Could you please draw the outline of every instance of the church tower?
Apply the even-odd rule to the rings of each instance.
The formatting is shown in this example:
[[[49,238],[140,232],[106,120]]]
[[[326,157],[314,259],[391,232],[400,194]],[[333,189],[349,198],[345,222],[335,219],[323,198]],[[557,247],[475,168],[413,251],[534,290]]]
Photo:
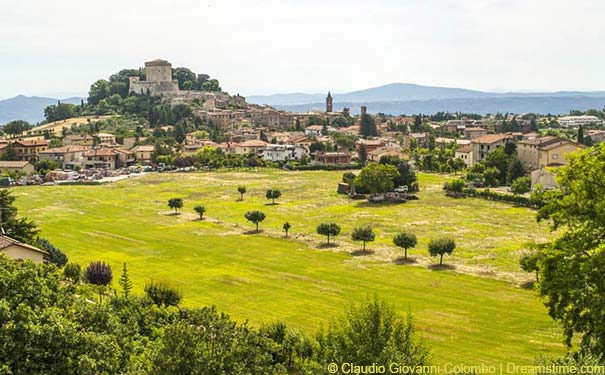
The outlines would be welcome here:
[[[333,100],[330,92],[328,92],[326,99],[326,112],[328,113],[333,112]]]

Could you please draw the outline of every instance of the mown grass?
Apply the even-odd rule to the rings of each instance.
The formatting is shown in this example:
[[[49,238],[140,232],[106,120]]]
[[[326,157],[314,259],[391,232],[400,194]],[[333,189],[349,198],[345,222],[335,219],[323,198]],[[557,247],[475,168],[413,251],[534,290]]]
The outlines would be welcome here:
[[[248,319],[255,325],[280,319],[292,327],[310,333],[342,312],[346,304],[374,293],[394,304],[401,311],[414,313],[421,335],[426,339],[436,363],[461,362],[468,364],[510,362],[529,364],[538,356],[562,354],[560,332],[533,293],[502,280],[522,280],[517,259],[529,241],[547,239],[548,229],[535,223],[532,210],[474,199],[455,200],[444,196],[440,188],[446,176],[421,175],[421,199],[400,205],[370,205],[361,201],[352,201],[334,192],[342,172],[289,172],[262,170],[255,172],[220,172],[185,174],[157,174],[104,186],[46,186],[16,188],[17,204],[23,214],[35,220],[47,238],[64,250],[72,260],[84,264],[97,258],[110,262],[117,273],[122,262],[127,262],[138,292],[147,280],[170,280],[181,288],[187,305],[214,304],[238,320]],[[453,236],[459,244],[455,256],[445,259],[460,272],[448,270],[436,271],[427,268],[426,245],[429,239],[441,235]],[[390,237],[401,229],[410,229],[418,235],[420,244],[409,253],[418,261],[416,265],[398,265],[395,261],[402,253],[392,245]],[[362,256],[350,255],[361,246],[347,239],[353,226],[370,223],[377,231],[377,241],[368,246],[375,253]],[[319,245],[324,239],[315,233],[315,228],[321,221],[336,221],[344,228],[337,240],[338,248],[322,249]],[[244,234],[254,228],[242,215],[251,209],[261,209],[267,216],[260,234]],[[166,200],[181,196],[186,203],[181,215],[171,216]],[[284,193],[276,205],[268,205],[263,193],[270,187],[279,188]],[[199,202],[207,207],[207,218],[201,222],[192,208]],[[290,239],[283,238],[282,225],[287,220],[293,225]],[[238,201],[237,185],[249,187],[244,201]]]

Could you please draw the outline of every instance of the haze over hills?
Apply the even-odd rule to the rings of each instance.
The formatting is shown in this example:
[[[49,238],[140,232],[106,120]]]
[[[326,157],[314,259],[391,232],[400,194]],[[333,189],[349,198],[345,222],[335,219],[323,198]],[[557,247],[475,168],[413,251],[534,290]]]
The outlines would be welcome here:
[[[521,113],[534,112],[540,113],[565,114],[572,110],[602,109],[605,104],[605,91],[516,92],[498,93],[457,88],[425,86],[415,84],[393,83],[377,87],[345,93],[332,93],[335,111],[348,106],[354,114],[358,113],[360,105],[367,105],[370,113],[404,114],[422,113],[429,114],[441,111],[458,112],[469,112],[483,114],[501,112]],[[44,108],[49,105],[56,104],[59,99],[46,97],[21,95],[0,101],[0,125],[19,118],[34,124],[44,120]],[[324,111],[326,93],[309,94],[305,93],[287,93],[270,95],[254,95],[246,98],[249,103],[270,105],[283,110],[302,112],[313,110]],[[66,103],[79,104],[83,98],[77,96],[59,100]]]
[[[367,104],[371,113],[381,112],[390,114],[411,113],[433,113],[441,111],[457,111],[483,113],[506,112],[520,113],[525,112],[556,113],[562,114],[574,109],[583,110],[594,108],[602,108],[605,103],[605,91],[594,91],[524,92],[510,92],[504,93],[488,92],[458,88],[425,86],[414,84],[394,83],[377,87],[345,93],[332,93],[336,108],[350,107],[354,114],[360,104]],[[295,93],[291,94],[279,94],[260,96],[250,96],[246,99],[253,104],[268,104],[284,110],[305,111],[324,108],[325,93],[321,94],[312,94]]]
[[[50,105],[56,104],[59,99],[63,103],[80,104],[81,100],[86,98],[74,97],[60,99],[45,97],[31,96],[31,97],[21,95],[8,99],[0,100],[0,126],[14,120],[24,120],[33,124],[44,120],[44,108]]]

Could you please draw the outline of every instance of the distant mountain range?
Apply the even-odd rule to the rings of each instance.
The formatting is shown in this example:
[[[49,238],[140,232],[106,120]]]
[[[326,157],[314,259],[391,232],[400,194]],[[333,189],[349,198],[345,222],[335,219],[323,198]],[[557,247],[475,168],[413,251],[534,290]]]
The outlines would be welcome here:
[[[528,93],[520,92],[498,93],[455,88],[423,86],[414,84],[394,83],[378,87],[345,93],[332,93],[335,110],[340,110],[344,107],[350,108],[353,114],[358,114],[360,105],[366,105],[370,113],[407,114],[421,113],[430,114],[441,111],[456,112],[467,112],[483,114],[501,112],[520,113],[535,112],[540,113],[565,114],[572,110],[602,109],[605,104],[605,91],[571,91]],[[0,126],[17,118],[34,124],[44,120],[44,107],[57,103],[58,99],[46,97],[29,97],[21,95],[0,101]],[[326,93],[319,94],[291,93],[246,97],[249,103],[270,105],[283,110],[301,112],[313,110],[324,111]],[[59,100],[65,103],[79,104],[83,98],[71,97]]]
[[[335,109],[339,110],[345,107],[349,107],[353,113],[358,113],[359,105],[367,105],[370,112],[375,113],[402,114],[423,113],[428,114],[442,111],[457,112],[455,111],[481,113],[510,112],[517,113],[532,112],[560,114],[567,113],[571,110],[584,110],[592,108],[601,109],[605,104],[605,91],[571,91],[527,93],[521,92],[496,93],[456,88],[423,86],[414,84],[394,83],[378,87],[346,93],[332,93]],[[248,102],[258,104],[267,104],[283,110],[296,111],[325,110],[325,94],[315,94],[294,93],[247,97]]]
[[[34,96],[30,97],[20,95],[15,97],[3,100],[0,100],[0,126],[14,120],[24,120],[34,124],[44,120],[44,108],[50,105],[56,104],[59,100],[63,103],[79,104],[83,98],[75,97],[60,99],[44,97],[38,97]]]

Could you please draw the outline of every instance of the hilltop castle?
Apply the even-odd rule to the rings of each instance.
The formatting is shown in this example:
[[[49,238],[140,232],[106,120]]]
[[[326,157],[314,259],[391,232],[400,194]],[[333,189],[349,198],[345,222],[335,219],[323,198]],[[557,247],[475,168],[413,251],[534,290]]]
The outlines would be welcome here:
[[[172,79],[172,66],[167,60],[156,59],[145,63],[146,80],[142,81],[137,77],[130,77],[129,82],[130,83],[129,92],[140,94],[148,94],[154,96],[179,94],[179,88],[178,81]]]

